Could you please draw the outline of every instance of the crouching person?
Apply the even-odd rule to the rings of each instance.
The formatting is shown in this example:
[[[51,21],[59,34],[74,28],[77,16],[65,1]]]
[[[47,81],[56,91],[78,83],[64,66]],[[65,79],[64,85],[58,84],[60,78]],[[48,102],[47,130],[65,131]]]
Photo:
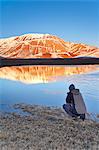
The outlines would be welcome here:
[[[72,83],[69,87],[69,92],[67,94],[66,100],[66,104],[63,105],[63,108],[67,113],[69,115],[72,117],[76,117],[74,118],[80,117],[80,120],[81,118],[84,122],[85,118],[85,115],[87,111],[86,112],[86,107],[84,101],[80,92],[79,89],[75,89],[75,87]]]

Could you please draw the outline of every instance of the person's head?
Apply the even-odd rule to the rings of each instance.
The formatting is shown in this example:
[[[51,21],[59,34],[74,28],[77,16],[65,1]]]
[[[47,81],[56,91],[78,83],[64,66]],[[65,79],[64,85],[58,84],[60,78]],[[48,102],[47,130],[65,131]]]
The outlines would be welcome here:
[[[75,89],[74,83],[73,85],[72,83],[69,87],[70,92],[71,91]]]

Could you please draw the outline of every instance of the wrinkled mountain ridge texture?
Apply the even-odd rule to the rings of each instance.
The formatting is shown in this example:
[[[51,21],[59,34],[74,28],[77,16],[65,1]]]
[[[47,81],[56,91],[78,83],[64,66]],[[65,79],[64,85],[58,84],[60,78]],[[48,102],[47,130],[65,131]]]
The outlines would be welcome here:
[[[96,46],[91,46],[84,44],[79,43],[79,44],[71,42],[65,42],[65,41],[61,39],[56,36],[48,34],[26,34],[24,35],[13,37],[8,38],[0,39],[0,55],[1,57],[12,58],[67,58],[82,57],[86,56],[91,57],[99,57],[99,48],[95,47]]]

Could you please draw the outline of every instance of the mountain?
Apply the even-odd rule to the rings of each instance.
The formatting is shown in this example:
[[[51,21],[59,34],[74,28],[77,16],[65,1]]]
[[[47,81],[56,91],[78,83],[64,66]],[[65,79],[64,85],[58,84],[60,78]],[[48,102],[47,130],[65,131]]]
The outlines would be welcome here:
[[[94,65],[95,66],[85,66],[73,67],[67,66],[69,67],[64,67],[56,66],[58,67],[52,66],[33,66],[11,67],[6,67],[0,68],[0,78],[4,79],[15,80],[13,81],[18,81],[28,84],[46,83],[53,81],[59,80],[58,81],[63,77],[63,78],[67,76],[78,74],[82,74],[94,71],[99,70],[99,67],[98,67]]]
[[[93,46],[89,46],[84,44],[79,44],[71,42],[65,42],[65,41],[61,39],[56,36],[55,36],[48,34],[27,34],[23,35],[9,38],[1,39],[0,40],[0,57],[15,58],[66,58],[81,57],[88,56],[95,57],[99,57],[99,48]]]

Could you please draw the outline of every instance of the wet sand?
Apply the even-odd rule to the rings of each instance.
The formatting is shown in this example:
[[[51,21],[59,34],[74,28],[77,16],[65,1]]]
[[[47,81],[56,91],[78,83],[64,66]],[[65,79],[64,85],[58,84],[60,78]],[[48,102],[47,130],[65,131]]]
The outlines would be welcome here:
[[[71,117],[70,119],[61,108],[53,107],[49,107],[33,105],[18,104],[14,105],[15,110],[16,109],[21,109],[23,113],[24,112],[28,114],[27,115],[23,115],[18,113],[2,113],[0,116],[0,131],[1,129],[0,136],[0,144],[1,150],[90,150],[94,150],[99,149],[99,123],[91,120],[87,120],[83,121],[79,119],[75,120],[74,121]]]

